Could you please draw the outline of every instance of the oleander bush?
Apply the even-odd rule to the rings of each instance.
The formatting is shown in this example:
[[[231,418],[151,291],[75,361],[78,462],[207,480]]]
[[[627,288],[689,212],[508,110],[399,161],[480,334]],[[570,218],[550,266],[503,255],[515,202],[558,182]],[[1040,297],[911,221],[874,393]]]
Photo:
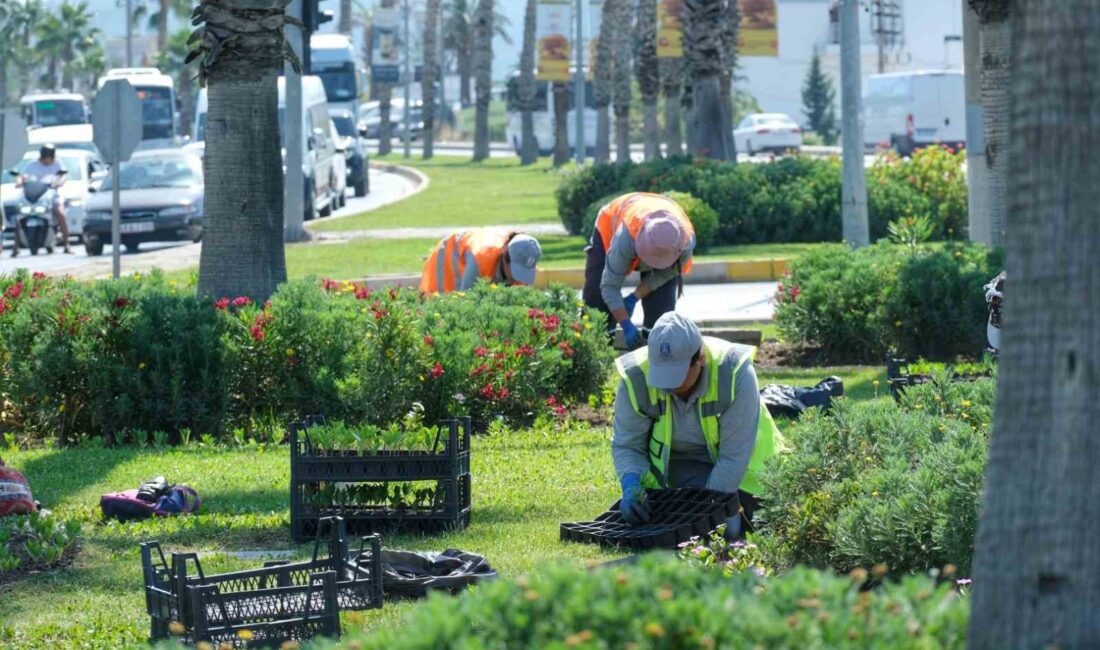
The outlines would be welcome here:
[[[600,316],[583,309],[570,289],[505,288],[484,283],[470,292],[426,298],[411,290],[374,291],[354,283],[310,280],[287,283],[263,306],[244,298],[200,299],[157,274],[111,282],[83,282],[22,273],[0,277],[0,428],[71,441],[90,436],[108,436],[113,443],[129,440],[139,432],[167,432],[176,440],[182,431],[218,436],[238,428],[273,428],[312,413],[359,423],[389,425],[419,406],[428,422],[469,413],[482,425],[495,417],[522,422],[599,392],[612,354],[601,334]]]

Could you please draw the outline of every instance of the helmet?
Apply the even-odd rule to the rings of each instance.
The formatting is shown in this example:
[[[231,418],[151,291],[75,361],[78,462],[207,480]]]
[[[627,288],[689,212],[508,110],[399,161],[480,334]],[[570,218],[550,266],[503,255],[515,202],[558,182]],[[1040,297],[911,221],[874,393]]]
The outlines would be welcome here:
[[[51,143],[48,143],[41,146],[39,150],[39,154],[40,158],[56,158],[56,149],[55,145]]]

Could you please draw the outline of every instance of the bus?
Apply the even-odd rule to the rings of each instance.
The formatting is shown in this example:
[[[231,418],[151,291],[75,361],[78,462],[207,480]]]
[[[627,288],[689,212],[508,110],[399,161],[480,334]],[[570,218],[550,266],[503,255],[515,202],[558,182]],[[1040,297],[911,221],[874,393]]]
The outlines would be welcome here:
[[[87,102],[82,95],[74,93],[30,93],[20,98],[20,105],[21,113],[29,129],[81,124],[86,124],[90,122],[90,114]]]
[[[536,80],[535,110],[533,112],[534,132],[540,155],[551,155],[554,148],[553,82]],[[506,138],[519,156],[522,146],[522,115],[519,109],[519,74],[517,70],[509,77],[505,91],[507,110]],[[595,149],[597,114],[595,107],[595,94],[592,80],[586,80],[586,99],[583,115],[585,130],[585,141],[586,153],[591,154]],[[573,89],[575,84],[571,80],[568,84],[568,94],[569,98],[567,120],[568,145],[571,151],[576,152],[576,114]]]
[[[361,64],[360,60],[349,36],[342,34],[326,34],[312,34],[310,45],[310,74],[319,77],[323,83],[329,107],[333,109],[343,109],[351,112],[354,124],[358,124],[360,120],[359,109],[361,92],[365,84],[365,66]]]
[[[109,70],[99,81],[100,89],[108,80],[122,78],[127,79],[135,90],[142,104],[143,122],[143,140],[164,140],[178,145],[180,132],[178,102],[172,78],[155,68],[118,68]]]

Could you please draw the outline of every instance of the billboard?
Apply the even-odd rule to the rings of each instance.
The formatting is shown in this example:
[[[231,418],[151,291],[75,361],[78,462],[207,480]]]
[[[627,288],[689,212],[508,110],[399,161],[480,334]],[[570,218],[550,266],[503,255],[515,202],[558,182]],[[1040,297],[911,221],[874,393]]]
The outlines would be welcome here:
[[[537,14],[537,65],[536,78],[543,81],[570,81],[571,48],[572,44],[570,37],[572,22],[572,0],[539,0]]]
[[[739,37],[739,53],[744,56],[778,57],[778,40],[776,0],[740,0],[742,18]]]
[[[683,27],[682,20],[684,12],[683,0],[659,0],[657,9],[658,13],[658,31],[657,38],[658,58],[683,58]]]
[[[401,23],[400,11],[396,8],[381,7],[375,10],[372,34],[372,78],[379,83],[398,83],[400,79],[401,65],[402,61],[398,30]]]

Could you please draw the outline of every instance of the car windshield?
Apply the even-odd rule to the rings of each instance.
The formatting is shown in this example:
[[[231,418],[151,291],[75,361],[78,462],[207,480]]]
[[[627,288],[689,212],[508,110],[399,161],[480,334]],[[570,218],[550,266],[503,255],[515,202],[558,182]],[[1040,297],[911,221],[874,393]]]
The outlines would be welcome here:
[[[67,180],[84,180],[86,171],[80,157],[72,156],[67,156],[61,153],[57,159],[61,166],[67,173]],[[35,156],[23,158],[14,168],[20,175],[33,162],[39,159],[36,151]]]
[[[354,137],[356,134],[356,129],[350,116],[342,115],[338,115],[331,118],[335,126],[337,131],[341,136],[348,137]]]
[[[120,189],[125,190],[163,188],[184,188],[202,184],[201,166],[194,157],[182,155],[138,157],[121,165]],[[103,182],[103,188],[113,187],[113,172]]]
[[[35,124],[41,127],[45,127],[85,123],[86,119],[82,102],[74,100],[44,100],[35,102]]]
[[[316,71],[315,74],[320,77],[324,87],[328,102],[346,101],[355,99],[357,94],[355,68],[349,69],[338,68],[334,69]]]

